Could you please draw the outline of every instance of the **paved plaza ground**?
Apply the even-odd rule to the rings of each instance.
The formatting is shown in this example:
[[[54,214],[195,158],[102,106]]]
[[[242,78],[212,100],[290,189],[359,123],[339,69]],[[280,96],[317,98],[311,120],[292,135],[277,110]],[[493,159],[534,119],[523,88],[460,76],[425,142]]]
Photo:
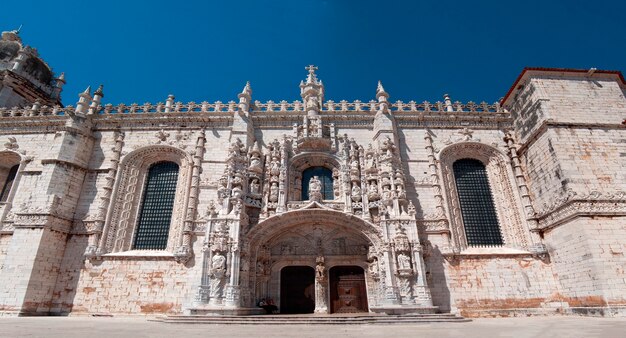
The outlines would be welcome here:
[[[482,337],[626,337],[626,318],[601,318],[556,316],[548,317],[478,319],[465,323],[436,323],[405,325],[303,325],[299,326],[273,325],[247,325],[243,326],[194,324],[175,324],[152,322],[144,318],[69,317],[42,317],[0,318],[0,337],[85,337],[89,338],[104,337],[243,337],[296,337],[300,338],[311,337],[357,337],[361,338],[372,337],[461,337],[465,338]]]

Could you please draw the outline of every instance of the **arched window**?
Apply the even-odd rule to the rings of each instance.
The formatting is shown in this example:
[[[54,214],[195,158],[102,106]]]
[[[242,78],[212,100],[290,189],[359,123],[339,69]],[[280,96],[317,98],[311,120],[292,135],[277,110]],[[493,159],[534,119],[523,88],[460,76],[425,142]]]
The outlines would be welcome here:
[[[475,159],[461,159],[453,162],[453,169],[464,227],[468,245],[502,245],[503,241],[499,225],[492,194],[489,183],[485,166],[483,163]]]
[[[6,176],[1,193],[0,194],[0,202],[6,202],[9,196],[11,188],[16,177],[19,166],[19,164],[17,164],[6,170],[6,174],[5,173],[3,169],[1,173],[7,175]]]
[[[317,166],[319,167],[311,167],[303,171],[302,176],[302,200],[309,200],[309,182],[312,177],[317,176],[321,182],[322,190],[321,188],[322,195],[324,200],[334,200],[333,189],[332,171],[325,167]]]
[[[136,249],[166,249],[167,243],[178,179],[179,167],[176,163],[170,162],[157,162],[148,169],[148,173],[144,190],[133,248]]]

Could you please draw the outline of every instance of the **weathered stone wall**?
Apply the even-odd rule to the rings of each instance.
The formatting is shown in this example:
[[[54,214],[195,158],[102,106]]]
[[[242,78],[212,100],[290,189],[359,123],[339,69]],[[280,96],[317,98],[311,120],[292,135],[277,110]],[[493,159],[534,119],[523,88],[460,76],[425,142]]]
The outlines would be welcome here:
[[[177,263],[171,254],[145,252],[133,252],[107,256],[100,260],[85,261],[83,254],[87,241],[85,236],[72,236],[68,242],[68,248],[63,258],[63,264],[56,286],[53,312],[58,313],[138,314],[142,315],[155,314],[178,314],[191,305],[197,288],[201,280],[202,237],[196,238],[194,242],[195,258],[185,264]]]
[[[500,310],[506,310],[501,313],[508,316],[507,312],[540,308],[553,301],[557,301],[558,283],[554,277],[552,264],[530,257],[510,257],[495,255],[484,254],[480,256],[463,256],[457,260],[449,261],[438,255],[434,255],[426,261],[428,269],[430,286],[434,304],[445,311],[451,310],[458,310],[464,316],[489,316]]]
[[[65,246],[58,243],[65,243],[66,235],[49,229],[27,229],[23,228],[15,230],[10,243],[0,276],[0,285],[9,286],[0,289],[0,311],[17,312],[28,314],[49,313],[53,299],[53,291],[56,285],[56,281],[60,268]]]
[[[580,217],[553,229],[545,233],[545,240],[549,248],[556,278],[560,281],[563,300],[568,302],[571,307],[588,306],[604,306],[608,304],[626,305],[626,256],[626,217]]]

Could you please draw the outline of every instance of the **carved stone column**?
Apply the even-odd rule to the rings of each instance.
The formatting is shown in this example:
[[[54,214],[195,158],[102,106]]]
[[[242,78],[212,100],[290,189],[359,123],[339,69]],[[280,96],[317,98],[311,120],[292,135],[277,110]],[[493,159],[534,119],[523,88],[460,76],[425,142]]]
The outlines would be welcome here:
[[[324,264],[324,257],[320,256],[317,258],[317,262],[315,276],[315,306],[314,313],[322,313],[324,314],[329,313],[329,308],[327,303],[328,295],[328,279],[326,274],[326,270]]]
[[[426,280],[426,271],[424,262],[422,254],[421,246],[418,241],[411,242],[411,252],[413,257],[415,276],[414,284],[413,289],[416,303],[421,306],[433,306],[431,294]]]

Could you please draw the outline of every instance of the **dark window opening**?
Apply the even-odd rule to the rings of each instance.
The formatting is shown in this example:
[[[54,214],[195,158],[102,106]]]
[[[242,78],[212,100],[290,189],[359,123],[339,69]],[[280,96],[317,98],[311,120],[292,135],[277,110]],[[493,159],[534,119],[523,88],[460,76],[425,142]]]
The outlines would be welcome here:
[[[167,243],[178,177],[179,169],[178,164],[171,162],[158,162],[149,168],[145,186],[134,244],[134,249],[166,249]]]
[[[325,200],[334,200],[333,187],[332,171],[324,167],[312,167],[303,171],[302,176],[302,200],[309,200],[309,182],[312,177],[317,176],[321,183],[321,187],[322,197]]]
[[[1,192],[0,195],[0,202],[6,202],[8,199],[9,194],[17,173],[19,166],[19,164],[12,167],[11,167],[9,171]]]
[[[453,163],[453,168],[462,216],[468,245],[502,245],[503,243],[492,194],[490,188],[485,166],[482,162],[474,159],[461,159]]]

